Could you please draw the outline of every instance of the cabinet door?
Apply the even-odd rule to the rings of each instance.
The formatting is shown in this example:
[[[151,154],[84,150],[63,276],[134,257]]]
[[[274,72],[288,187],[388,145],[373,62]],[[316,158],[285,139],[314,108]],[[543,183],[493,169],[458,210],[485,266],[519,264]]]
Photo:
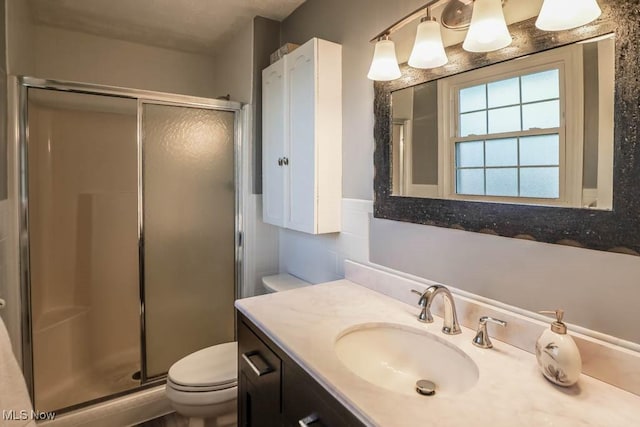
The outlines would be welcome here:
[[[244,323],[240,322],[238,328],[238,343],[239,393],[238,397],[239,425],[243,427],[272,427],[281,425],[281,362],[280,358],[265,345]]]
[[[298,426],[307,425],[311,427],[333,427],[362,426],[360,422],[333,397],[295,363],[286,363],[283,368],[283,417],[285,426]]]
[[[280,60],[263,70],[263,103],[262,107],[263,121],[262,147],[263,185],[263,221],[278,226],[285,226],[286,201],[288,197],[286,193],[285,179],[286,167],[282,162],[285,156],[286,146],[285,122],[286,118],[285,73],[285,60]]]
[[[288,168],[289,172],[287,183],[289,191],[289,209],[286,214],[285,227],[309,233],[315,233],[316,217],[316,158],[315,135],[316,73],[316,40],[305,44],[286,56],[285,60],[287,68],[287,88],[289,104],[288,121],[289,133]]]

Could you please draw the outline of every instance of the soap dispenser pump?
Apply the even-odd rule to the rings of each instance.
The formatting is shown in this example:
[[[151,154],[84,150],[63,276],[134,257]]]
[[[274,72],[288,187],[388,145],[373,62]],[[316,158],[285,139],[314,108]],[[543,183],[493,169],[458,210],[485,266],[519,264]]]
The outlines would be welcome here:
[[[539,366],[544,376],[550,381],[558,385],[567,387],[577,383],[581,371],[582,363],[579,351],[574,341],[571,336],[567,334],[567,326],[562,322],[564,313],[560,308],[554,311],[540,311],[539,314],[552,314],[556,316],[556,321],[552,322],[550,329],[547,329],[541,334],[536,343],[536,355]]]

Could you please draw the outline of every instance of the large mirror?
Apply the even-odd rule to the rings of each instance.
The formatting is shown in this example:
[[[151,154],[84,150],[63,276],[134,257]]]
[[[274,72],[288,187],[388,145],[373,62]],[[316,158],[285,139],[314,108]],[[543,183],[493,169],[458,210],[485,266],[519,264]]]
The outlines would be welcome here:
[[[392,92],[392,194],[399,196],[438,198],[529,204],[611,210],[613,190],[613,145],[615,46],[615,37],[611,34],[538,53]]]
[[[575,29],[559,32],[545,32],[535,28],[535,19],[527,19],[508,26],[514,42],[508,47],[491,53],[468,53],[459,45],[446,47],[449,63],[443,67],[424,70],[401,65],[402,78],[387,82],[375,82],[375,140],[374,217],[383,218],[622,253],[640,255],[640,146],[638,131],[640,110],[639,48],[640,28],[637,24],[637,2],[633,0],[600,0],[603,15],[595,22]]]

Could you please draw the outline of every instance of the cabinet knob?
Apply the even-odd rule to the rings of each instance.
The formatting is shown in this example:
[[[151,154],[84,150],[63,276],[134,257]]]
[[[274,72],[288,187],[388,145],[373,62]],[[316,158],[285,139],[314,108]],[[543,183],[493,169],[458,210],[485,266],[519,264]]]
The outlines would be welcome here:
[[[308,427],[320,421],[318,414],[314,413],[313,413],[303,418],[298,421],[300,427]]]
[[[287,157],[283,157],[282,160],[284,165],[288,165],[289,163],[289,159]]]
[[[277,162],[279,166],[282,166],[283,164],[283,160],[282,158],[278,158]]]

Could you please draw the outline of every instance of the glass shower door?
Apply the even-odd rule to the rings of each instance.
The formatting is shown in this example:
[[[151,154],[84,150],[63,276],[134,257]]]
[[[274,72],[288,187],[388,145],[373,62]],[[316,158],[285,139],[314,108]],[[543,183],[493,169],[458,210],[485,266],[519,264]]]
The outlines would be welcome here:
[[[28,93],[28,158],[30,305],[35,407],[40,411],[59,410],[136,388],[141,384],[133,376],[140,368],[140,314],[137,215],[137,101],[132,99],[29,88]]]
[[[143,351],[143,380],[158,377],[167,372],[172,363],[188,354],[205,347],[234,340],[235,259],[236,213],[234,146],[235,112],[143,102],[141,124],[142,147],[143,255],[144,346]]]

